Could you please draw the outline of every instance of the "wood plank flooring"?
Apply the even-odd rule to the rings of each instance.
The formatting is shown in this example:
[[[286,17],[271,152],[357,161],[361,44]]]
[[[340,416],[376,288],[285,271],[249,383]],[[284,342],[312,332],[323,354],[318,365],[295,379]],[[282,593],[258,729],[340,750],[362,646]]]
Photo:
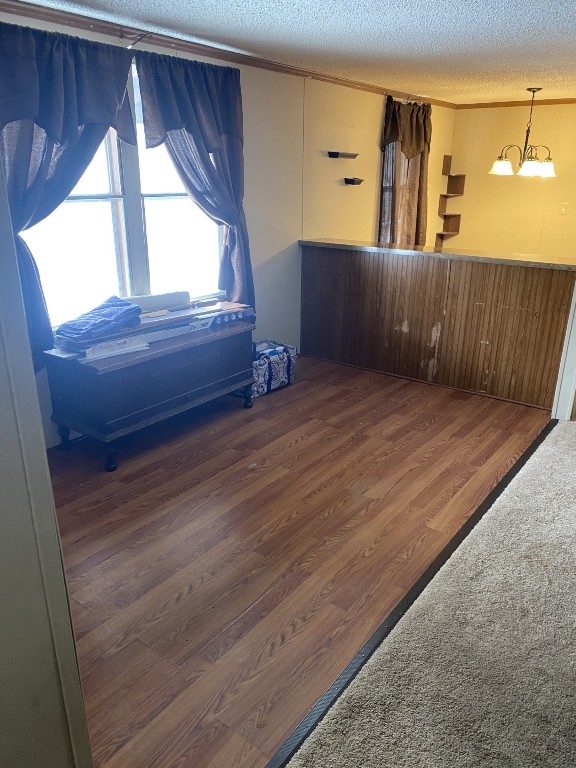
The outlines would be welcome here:
[[[240,399],[228,397],[124,439],[119,447],[119,470],[104,473],[102,447],[86,439],[67,453],[52,449],[49,454],[93,752],[96,768],[262,768],[457,530],[548,422],[550,414],[538,409],[300,357],[294,385],[256,400],[252,410],[244,410]]]

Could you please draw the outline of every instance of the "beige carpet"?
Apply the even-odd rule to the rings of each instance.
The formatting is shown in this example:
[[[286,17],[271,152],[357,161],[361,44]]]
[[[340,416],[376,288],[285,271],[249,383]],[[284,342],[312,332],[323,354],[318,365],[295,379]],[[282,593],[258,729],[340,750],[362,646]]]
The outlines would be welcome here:
[[[573,768],[576,760],[576,423],[559,423],[420,596],[288,764],[289,768]]]

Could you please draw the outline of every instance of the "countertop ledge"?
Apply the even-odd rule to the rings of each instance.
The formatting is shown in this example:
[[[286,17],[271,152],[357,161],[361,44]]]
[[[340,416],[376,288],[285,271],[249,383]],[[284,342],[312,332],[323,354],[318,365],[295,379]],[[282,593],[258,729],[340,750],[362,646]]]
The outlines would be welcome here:
[[[387,254],[410,255],[417,255],[426,254],[433,258],[487,262],[572,271],[576,271],[576,253],[573,257],[553,256],[544,256],[535,254],[513,253],[504,254],[477,250],[468,250],[446,249],[437,252],[433,247],[417,247],[413,249],[390,248],[382,247],[373,242],[330,239],[303,239],[298,241],[300,246]]]

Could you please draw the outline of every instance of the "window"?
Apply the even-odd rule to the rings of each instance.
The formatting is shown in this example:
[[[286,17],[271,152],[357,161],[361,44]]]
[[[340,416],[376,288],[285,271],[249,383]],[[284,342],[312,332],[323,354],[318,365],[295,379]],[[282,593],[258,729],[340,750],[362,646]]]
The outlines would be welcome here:
[[[189,198],[164,146],[145,149],[143,121],[137,76],[134,68],[132,81],[138,139],[137,148],[118,142],[114,131],[110,131],[81,180],[64,203],[47,218],[22,234],[37,262],[52,324],[56,326],[96,306],[111,295],[125,296],[186,290],[194,297],[217,293],[220,244],[220,228]]]

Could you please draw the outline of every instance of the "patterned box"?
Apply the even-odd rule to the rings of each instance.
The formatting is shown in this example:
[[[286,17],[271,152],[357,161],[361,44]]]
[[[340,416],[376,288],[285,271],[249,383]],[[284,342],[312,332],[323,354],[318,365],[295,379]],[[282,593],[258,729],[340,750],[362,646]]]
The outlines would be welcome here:
[[[254,382],[252,389],[252,398],[258,397],[279,388],[289,385],[293,381],[297,354],[296,347],[272,340],[264,340],[254,343],[254,360],[253,364]]]

